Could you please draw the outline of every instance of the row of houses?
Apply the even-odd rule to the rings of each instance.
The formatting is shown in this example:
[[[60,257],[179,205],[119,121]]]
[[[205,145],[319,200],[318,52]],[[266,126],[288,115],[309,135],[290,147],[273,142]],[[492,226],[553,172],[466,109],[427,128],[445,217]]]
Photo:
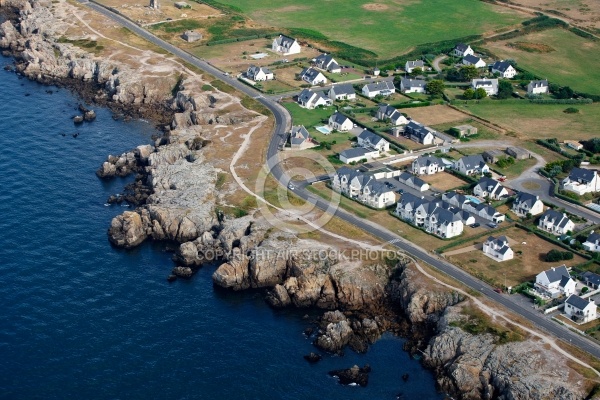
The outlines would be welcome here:
[[[332,181],[332,189],[347,196],[348,197],[374,208],[383,208],[392,205],[396,202],[396,197],[394,193],[394,188],[389,183],[379,180],[383,177],[394,177],[394,171],[384,172],[379,176],[376,174],[353,169],[346,167],[341,167],[336,173]]]
[[[421,175],[425,174],[429,175],[444,171],[447,165],[452,168],[465,175],[483,175],[490,172],[490,168],[486,163],[481,155],[471,155],[465,156],[454,162],[448,161],[450,164],[445,164],[443,160],[440,158],[432,156],[422,156],[417,158],[412,162],[411,167],[412,172],[417,175]]]

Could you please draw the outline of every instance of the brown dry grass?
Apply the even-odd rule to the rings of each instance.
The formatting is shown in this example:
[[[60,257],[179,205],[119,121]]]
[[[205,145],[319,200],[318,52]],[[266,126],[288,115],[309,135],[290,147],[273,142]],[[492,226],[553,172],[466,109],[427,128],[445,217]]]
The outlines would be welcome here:
[[[446,172],[442,172],[431,175],[421,175],[420,178],[427,182],[433,187],[444,192],[448,191],[463,185],[467,184],[467,182],[457,177]]]
[[[399,111],[408,114],[410,117],[419,122],[426,125],[436,125],[463,120],[467,117],[463,113],[444,105],[434,105],[434,106],[403,109],[399,109]]]
[[[188,1],[192,8],[190,9],[178,9],[174,6],[175,0],[160,0],[160,9],[154,10],[148,7],[149,1],[131,0],[98,0],[99,3],[114,8],[131,19],[142,24],[146,24],[166,21],[168,17],[174,20],[183,18],[196,19],[201,19],[223,15],[220,11],[213,8],[207,5]]]
[[[569,19],[576,24],[581,26],[600,29],[600,2],[593,0],[513,0],[512,3],[545,11],[555,11],[560,13],[561,17]]]
[[[556,50],[552,47],[542,43],[537,43],[518,41],[519,42],[508,43],[507,46],[516,48],[520,50],[531,52],[540,53],[548,53]]]
[[[363,5],[362,4],[362,8],[368,11],[385,11],[389,9],[389,6],[384,4],[374,3],[368,3]]]

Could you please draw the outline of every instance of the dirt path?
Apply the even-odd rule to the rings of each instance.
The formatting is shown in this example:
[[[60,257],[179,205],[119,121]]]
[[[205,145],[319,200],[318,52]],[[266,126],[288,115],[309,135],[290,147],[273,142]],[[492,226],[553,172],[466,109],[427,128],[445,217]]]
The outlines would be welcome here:
[[[446,55],[442,55],[435,58],[432,63],[434,70],[438,72],[438,73],[442,72],[442,70],[439,64],[442,61],[448,57]]]

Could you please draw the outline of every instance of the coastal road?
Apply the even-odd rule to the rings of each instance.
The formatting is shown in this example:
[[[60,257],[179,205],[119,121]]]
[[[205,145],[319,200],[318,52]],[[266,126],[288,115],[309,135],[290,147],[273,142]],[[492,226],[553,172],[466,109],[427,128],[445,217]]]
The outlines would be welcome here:
[[[544,317],[539,313],[512,300],[508,295],[496,293],[490,286],[466,273],[438,256],[427,252],[419,247],[382,227],[360,218],[338,208],[335,212],[336,216],[386,242],[391,243],[399,249],[439,270],[495,302],[520,315],[537,327],[566,342],[571,344],[600,359],[600,346],[589,340]],[[281,142],[285,137],[285,133],[290,121],[289,115],[285,109],[275,102],[261,95],[235,78],[224,75],[221,71],[209,64],[162,40],[125,18],[95,3],[84,0],[80,2],[129,29],[133,32],[194,66],[207,72],[260,102],[273,113],[275,120],[275,127],[267,152],[268,167],[275,178],[284,184],[290,181],[285,174],[278,160],[278,149]],[[294,189],[295,194],[323,210],[328,210],[330,206],[329,202],[315,197],[306,190],[306,182]]]

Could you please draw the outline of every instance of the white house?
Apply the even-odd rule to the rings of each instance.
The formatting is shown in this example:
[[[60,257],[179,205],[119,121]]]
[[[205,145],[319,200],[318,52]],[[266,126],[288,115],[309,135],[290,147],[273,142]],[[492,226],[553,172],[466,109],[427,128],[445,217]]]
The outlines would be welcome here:
[[[347,164],[355,163],[360,162],[364,160],[368,161],[381,155],[377,149],[369,148],[357,147],[345,150],[339,153],[339,160]]]
[[[450,207],[445,206],[440,202],[430,202],[421,198],[405,192],[397,205],[395,213],[402,219],[424,229],[428,232],[443,238],[449,238],[457,236],[463,232],[464,226],[460,212],[452,211]]]
[[[320,55],[313,60],[314,65],[318,68],[333,73],[341,73],[341,68],[334,58],[330,55],[325,53]]]
[[[574,223],[568,218],[566,214],[557,211],[552,209],[548,209],[542,215],[539,220],[538,224],[538,228],[545,230],[557,236],[565,234],[570,231],[572,231],[574,227]]]
[[[534,285],[535,289],[552,298],[556,298],[562,295],[569,296],[575,293],[576,282],[571,277],[565,265],[551,268],[540,273],[536,277],[536,281]]]
[[[481,58],[475,56],[471,54],[468,55],[466,55],[461,62],[465,65],[473,65],[477,68],[483,68],[487,66],[486,62]]]
[[[486,198],[488,197],[493,200],[500,200],[508,196],[508,192],[506,188],[502,186],[499,182],[491,178],[486,177],[482,177],[473,189],[474,195],[482,198]]]
[[[301,93],[298,95],[297,102],[300,106],[304,108],[313,109],[320,106],[327,106],[332,104],[331,100],[323,95],[321,92],[315,92],[309,89],[303,89]]]
[[[289,55],[301,53],[301,49],[300,45],[296,39],[284,35],[280,35],[273,40],[272,47],[272,51],[279,53],[283,55]]]
[[[507,62],[502,60],[503,61],[497,61],[493,64],[491,69],[493,74],[494,73],[499,73],[502,78],[511,79],[517,74],[516,70],[511,64]]]
[[[424,80],[403,78],[401,81],[401,92],[406,93],[426,93],[426,83]]]
[[[579,141],[571,140],[564,140],[564,143],[566,146],[578,151],[579,149],[580,151],[583,147],[583,143],[582,145]]]
[[[435,136],[435,132],[434,130],[419,123],[411,119],[404,129],[404,135],[408,137],[412,140],[425,145],[429,145],[433,144]]]
[[[454,169],[455,169],[465,175],[482,175],[490,171],[488,166],[483,159],[482,155],[471,155],[469,156],[464,156],[454,163]]]
[[[407,172],[403,172],[398,176],[398,180],[408,186],[419,191],[425,191],[429,190],[430,186],[429,184],[416,176],[412,174]]]
[[[321,72],[314,68],[310,67],[302,70],[300,74],[300,79],[312,85],[327,84],[327,79]]]
[[[432,156],[422,156],[417,158],[412,162],[411,169],[413,174],[418,175],[431,175],[440,172],[444,171],[445,168],[443,163],[441,162],[439,158]]]
[[[501,236],[497,238],[491,236],[483,243],[483,251],[485,255],[499,262],[508,260],[513,259],[514,255],[513,251],[510,247],[506,236]]]
[[[260,81],[273,80],[274,78],[274,74],[268,68],[251,65],[246,72],[246,76],[250,79],[256,82]]]
[[[362,89],[362,94],[370,98],[373,98],[379,95],[384,96],[388,96],[395,93],[395,87],[392,81],[380,81],[364,85]]]
[[[352,100],[356,99],[356,94],[354,88],[351,84],[340,84],[332,86],[328,93],[329,98],[333,100]]]
[[[594,300],[585,299],[574,294],[572,294],[566,299],[565,304],[564,310],[566,315],[571,319],[577,323],[582,324],[595,320],[597,317],[597,307]]]
[[[582,168],[573,168],[568,177],[563,180],[562,183],[563,189],[574,192],[580,195],[600,191],[600,180],[596,171]]]
[[[336,130],[341,132],[348,131],[352,129],[354,125],[352,121],[346,116],[338,112],[337,112],[329,117],[328,125],[331,129]]]
[[[294,149],[304,149],[307,145],[312,144],[312,141],[309,133],[303,125],[293,126],[291,130],[289,139],[291,148]]]
[[[535,215],[541,214],[543,211],[543,203],[537,195],[530,194],[525,192],[520,192],[515,199],[512,205],[511,209],[516,215],[520,217],[524,217],[528,214]]]
[[[408,123],[408,119],[401,113],[393,107],[387,104],[383,103],[379,105],[379,107],[376,113],[376,118],[381,121],[389,121],[392,125],[396,126],[400,125],[404,125]]]
[[[544,94],[549,92],[549,85],[547,80],[533,80],[528,84],[527,89],[527,93],[530,94]]]
[[[595,234],[593,230],[583,244],[584,249],[588,251],[595,252],[600,252],[600,234],[596,233]]]
[[[381,152],[385,152],[389,151],[389,142],[380,136],[374,133],[367,130],[363,130],[357,137],[358,145],[364,147],[372,148],[376,149]]]
[[[424,62],[421,60],[417,60],[413,61],[407,61],[405,65],[405,71],[408,73],[412,73],[414,69],[419,68],[422,70],[424,70]]]
[[[488,96],[495,95],[498,93],[498,79],[473,79],[471,85],[474,90],[476,90],[480,88],[484,89]]]
[[[382,181],[378,181],[372,174],[365,174],[359,171],[346,167],[342,167],[337,171],[332,180],[332,186],[333,190],[344,194],[351,198],[375,208],[383,208],[394,204],[396,200],[395,195],[393,191],[393,187]]]
[[[473,49],[470,46],[463,43],[457,43],[451,53],[453,55],[457,57],[464,57],[468,55],[473,55],[474,53]]]

